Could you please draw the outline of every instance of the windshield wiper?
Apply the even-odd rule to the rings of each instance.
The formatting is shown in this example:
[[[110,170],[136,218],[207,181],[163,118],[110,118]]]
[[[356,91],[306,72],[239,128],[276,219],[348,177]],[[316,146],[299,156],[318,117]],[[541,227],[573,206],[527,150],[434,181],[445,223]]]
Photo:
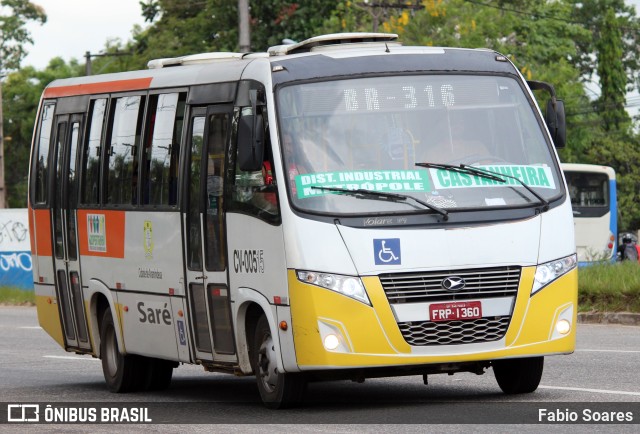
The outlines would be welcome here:
[[[444,221],[448,221],[448,212],[445,210],[421,200],[411,196],[387,192],[381,192],[364,189],[349,189],[333,187],[311,186],[311,188],[319,190],[339,192],[361,199],[369,199],[382,200],[401,203],[406,203],[411,200],[441,215]]]
[[[416,166],[428,168],[441,169],[465,174],[474,175],[502,183],[506,183],[505,177],[517,181],[517,182],[539,200],[539,202],[543,205],[542,212],[549,210],[549,202],[543,197],[525,183],[516,177],[509,175],[488,170],[465,164],[461,164],[458,166],[441,163],[415,163]]]

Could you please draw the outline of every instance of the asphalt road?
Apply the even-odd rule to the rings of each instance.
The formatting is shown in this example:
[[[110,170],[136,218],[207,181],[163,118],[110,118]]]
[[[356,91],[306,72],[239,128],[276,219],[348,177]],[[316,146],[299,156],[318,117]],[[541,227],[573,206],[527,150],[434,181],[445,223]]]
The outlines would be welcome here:
[[[534,394],[511,396],[502,394],[490,369],[485,375],[463,374],[430,376],[428,386],[424,385],[421,376],[373,379],[361,384],[345,381],[310,384],[304,407],[283,411],[270,411],[261,406],[254,377],[238,378],[224,374],[207,373],[197,366],[182,366],[175,370],[173,382],[167,391],[130,394],[112,394],[105,389],[100,360],[65,352],[38,326],[35,308],[0,307],[0,412],[9,403],[97,403],[101,405],[151,407],[156,417],[175,413],[181,425],[142,425],[135,428],[145,431],[183,431],[184,421],[193,419],[213,425],[222,432],[260,432],[265,424],[277,424],[279,431],[300,432],[379,432],[382,426],[384,432],[422,432],[428,423],[446,423],[438,426],[437,432],[469,432],[471,425],[453,425],[451,418],[452,413],[464,423],[467,416],[482,412],[492,424],[513,423],[514,415],[526,408],[538,414],[541,408],[567,413],[589,409],[595,412],[633,412],[633,425],[582,425],[581,431],[637,432],[640,421],[640,327],[579,324],[577,350],[573,355],[547,357],[541,386]],[[474,426],[473,431],[496,432],[514,432],[506,425],[489,425],[482,427]],[[520,431],[539,432],[541,425],[524,425]],[[212,431],[203,425],[188,425],[190,431]],[[87,431],[78,425],[63,425],[65,430]],[[33,431],[46,432],[50,426],[32,425]],[[107,430],[106,425],[92,425],[91,432]],[[524,412],[522,423],[532,423],[529,412]],[[568,432],[577,426],[560,425],[560,431]],[[18,432],[17,425],[3,425]],[[335,425],[353,423],[366,425]]]

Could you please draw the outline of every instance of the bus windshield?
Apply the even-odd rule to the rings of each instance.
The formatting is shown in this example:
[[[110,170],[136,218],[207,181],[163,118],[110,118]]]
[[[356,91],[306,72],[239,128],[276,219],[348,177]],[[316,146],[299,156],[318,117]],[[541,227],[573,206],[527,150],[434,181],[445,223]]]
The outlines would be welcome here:
[[[417,201],[381,200],[373,195],[346,194],[340,190],[366,190],[412,197],[438,208],[448,210],[538,206],[541,198],[548,200],[558,197],[563,189],[551,151],[532,109],[532,103],[515,80],[501,76],[457,75],[415,75],[405,76],[371,77],[298,84],[282,87],[277,95],[281,143],[289,195],[295,207],[312,212],[349,215],[375,213],[404,213],[424,210]],[[420,167],[423,163],[466,164],[517,178],[536,191],[538,198],[514,179],[505,177],[503,182],[487,177],[439,168]]]

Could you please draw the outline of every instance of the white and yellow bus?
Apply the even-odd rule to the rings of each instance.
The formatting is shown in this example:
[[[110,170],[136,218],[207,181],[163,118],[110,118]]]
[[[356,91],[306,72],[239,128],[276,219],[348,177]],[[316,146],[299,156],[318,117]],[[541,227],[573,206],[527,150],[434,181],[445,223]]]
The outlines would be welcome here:
[[[29,207],[35,291],[40,324],[65,350],[100,357],[108,389],[119,392],[167,388],[179,363],[200,364],[206,370],[256,376],[261,397],[268,407],[286,407],[300,401],[308,381],[339,378],[361,380],[370,377],[470,372],[480,374],[491,368],[505,393],[528,393],[538,388],[546,355],[572,353],[576,342],[577,276],[571,205],[554,147],[564,143],[564,107],[549,84],[525,81],[509,59],[493,51],[403,46],[390,34],[339,34],[316,37],[294,45],[273,47],[266,53],[210,53],[150,61],[148,70],[52,81],[42,96],[34,135],[30,173]],[[544,115],[534,101],[532,89],[546,89],[551,95]]]

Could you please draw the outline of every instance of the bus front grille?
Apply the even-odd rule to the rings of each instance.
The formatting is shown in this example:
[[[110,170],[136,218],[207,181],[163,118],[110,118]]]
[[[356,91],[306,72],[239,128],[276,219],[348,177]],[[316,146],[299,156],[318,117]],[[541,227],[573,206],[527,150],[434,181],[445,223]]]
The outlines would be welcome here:
[[[475,269],[443,270],[432,272],[419,272],[384,274],[379,276],[382,285],[388,300],[390,304],[405,303],[455,301],[471,299],[508,297],[517,295],[521,272],[521,267],[513,266]],[[446,289],[443,285],[443,280],[452,277],[464,279],[465,284],[463,288],[454,292]]]
[[[500,267],[432,271],[434,272],[418,272],[383,274],[379,277],[389,303],[399,307],[414,303],[424,303],[425,317],[428,318],[428,303],[436,303],[503,298],[508,297],[516,300],[521,274],[521,267],[515,266]],[[469,320],[431,321],[399,321],[398,326],[407,343],[414,346],[469,344],[496,341],[504,337],[511,319],[510,312],[498,315]],[[465,283],[454,291],[445,288],[447,278]]]
[[[505,334],[511,318],[510,316],[501,316],[503,317],[481,318],[475,320],[461,321],[452,321],[434,322],[430,321],[398,323],[401,333],[408,344],[414,346],[465,344],[496,341],[502,338]]]

